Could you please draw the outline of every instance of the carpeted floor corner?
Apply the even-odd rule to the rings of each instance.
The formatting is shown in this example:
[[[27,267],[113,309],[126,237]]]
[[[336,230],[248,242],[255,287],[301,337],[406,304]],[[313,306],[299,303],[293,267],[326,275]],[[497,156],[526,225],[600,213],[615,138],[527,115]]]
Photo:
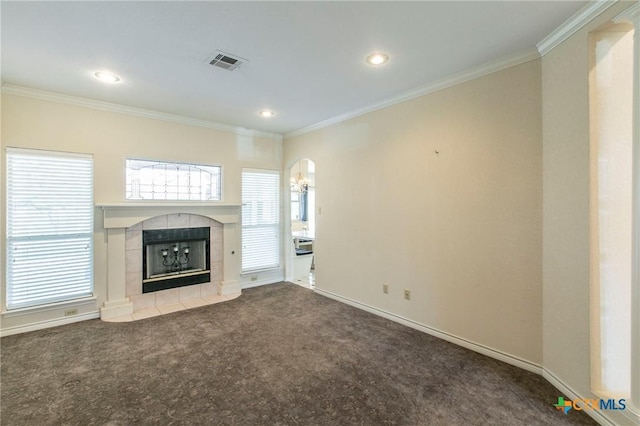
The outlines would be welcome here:
[[[95,320],[1,338],[1,425],[183,425],[538,425],[590,425],[597,424],[584,413],[573,410],[566,415],[552,407],[561,393],[539,376],[324,297],[288,282],[245,290],[241,297],[232,301],[128,323],[109,323]]]

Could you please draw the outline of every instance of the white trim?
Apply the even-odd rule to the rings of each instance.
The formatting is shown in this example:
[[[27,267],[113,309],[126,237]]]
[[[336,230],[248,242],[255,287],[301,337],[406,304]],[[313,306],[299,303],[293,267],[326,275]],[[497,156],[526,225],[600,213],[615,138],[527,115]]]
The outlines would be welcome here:
[[[536,45],[541,57],[545,55],[587,24],[597,16],[606,10],[619,0],[593,0],[573,15]]]
[[[127,296],[123,300],[111,301],[105,301],[104,306],[100,308],[100,318],[105,321],[109,321],[115,318],[133,314],[134,310],[134,305]]]
[[[398,104],[421,96],[478,78],[508,68],[537,59],[547,53],[565,40],[619,0],[593,0],[562,24],[533,48],[520,52],[477,66],[414,90],[393,97],[378,103],[325,120],[282,135],[282,134],[251,129],[183,116],[105,102],[8,84],[3,85],[1,89],[2,93],[68,104],[170,122],[224,131],[242,135],[253,135],[278,140],[288,139],[345,121],[349,119]]]
[[[631,414],[635,415],[636,421],[640,425],[640,166],[637,161],[640,157],[640,2],[627,9],[615,19],[626,17],[634,26],[634,56],[633,107],[633,141],[632,139],[634,165],[633,169],[632,218],[633,245],[632,252],[631,312],[631,401],[629,409]]]
[[[314,291],[319,294],[365,311],[401,324],[452,343],[509,364],[537,374],[542,374],[542,366],[521,358],[468,340],[423,324],[383,310],[367,305],[322,289],[315,288]]]
[[[153,208],[171,208],[178,207],[182,208],[219,207],[241,207],[241,204],[230,203],[215,201],[201,201],[167,202],[160,200],[147,200],[144,202],[136,202],[138,201],[121,203],[96,203],[95,207],[103,208],[104,210],[115,209]]]
[[[587,398],[576,391],[559,378],[547,368],[543,368],[542,375],[544,379],[545,379],[560,391],[565,396],[570,400],[581,399],[585,399]],[[604,426],[615,426],[618,424],[600,410],[585,410],[583,411],[595,420],[595,421]],[[626,409],[619,413],[623,415],[635,423],[631,424],[640,424],[640,417],[630,408],[627,400]]]
[[[117,228],[126,228],[153,217],[157,216],[182,213],[187,214],[191,214],[204,216],[224,224],[240,223],[240,205],[230,204],[196,203],[188,202],[184,204],[176,203],[162,203],[98,204],[95,206],[103,210],[103,221],[102,225],[104,229]]]
[[[0,330],[0,337],[2,337],[39,330],[83,321],[93,319],[99,319],[101,314],[97,311],[61,318],[42,321],[22,326],[16,326]]]
[[[611,20],[615,23],[621,23],[625,22],[630,24],[635,25],[634,20],[640,16],[640,3],[636,2],[616,16]]]
[[[281,279],[275,280],[268,279],[270,280],[265,279],[248,283],[249,284],[243,284],[242,287],[243,290],[251,288],[258,287],[266,285],[270,285],[278,283],[283,281],[282,277]]]
[[[382,109],[450,87],[488,75],[515,66],[540,58],[537,49],[532,48],[495,60],[494,60],[442,79],[419,88],[412,90],[360,109],[343,114],[334,117],[305,127],[285,134],[283,138],[288,139],[326,127],[375,111]]]
[[[18,316],[38,314],[39,313],[71,307],[79,307],[85,305],[95,304],[97,299],[95,296],[86,297],[73,299],[57,302],[21,308],[2,311],[2,318],[9,318]]]
[[[140,117],[211,129],[233,133],[238,135],[266,137],[278,141],[282,141],[282,135],[278,133],[262,131],[235,126],[173,114],[166,113],[100,101],[79,97],[67,95],[30,88],[8,84],[3,84],[0,91],[7,94],[83,107]]]
[[[640,411],[639,411],[634,407],[633,402],[632,400],[631,403],[626,406],[628,408],[621,413],[623,414],[631,420],[637,425],[640,424]]]
[[[246,289],[254,287],[282,282],[284,279],[284,271],[281,266],[273,269],[265,270],[258,270],[251,272],[251,271],[241,274],[240,281],[242,289]],[[251,277],[256,277],[256,281],[251,281]]]

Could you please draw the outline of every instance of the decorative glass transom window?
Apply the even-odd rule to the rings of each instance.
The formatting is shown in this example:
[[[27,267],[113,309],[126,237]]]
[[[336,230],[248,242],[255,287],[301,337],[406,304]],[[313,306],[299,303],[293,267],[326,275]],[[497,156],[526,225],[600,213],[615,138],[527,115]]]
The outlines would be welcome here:
[[[216,201],[221,201],[221,166],[215,166],[133,159],[126,159],[126,199],[139,200],[183,200]]]

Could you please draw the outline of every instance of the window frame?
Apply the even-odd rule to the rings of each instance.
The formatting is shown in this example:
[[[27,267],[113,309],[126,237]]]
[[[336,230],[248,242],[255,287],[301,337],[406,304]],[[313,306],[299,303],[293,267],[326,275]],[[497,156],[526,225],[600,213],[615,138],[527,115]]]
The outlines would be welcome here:
[[[282,267],[282,182],[282,173],[280,170],[247,168],[242,168],[241,173],[241,245],[242,249],[240,266],[241,274],[250,274],[258,271],[273,270],[278,269]],[[277,177],[277,183],[275,187],[277,194],[277,198],[275,202],[276,219],[276,223],[266,224],[261,227],[266,228],[273,229],[275,233],[277,242],[277,263],[273,264],[245,268],[245,232],[246,222],[245,205],[246,201],[244,192],[245,188],[244,179],[246,173],[259,173],[271,175]],[[252,227],[259,227],[259,225],[252,225]]]
[[[4,274],[6,281],[3,287],[3,312],[7,315],[27,310],[32,310],[54,305],[67,305],[95,297],[95,246],[94,242],[95,176],[95,167],[93,155],[89,154],[24,148],[5,147],[6,169],[5,173],[6,183],[5,213],[6,269]],[[67,211],[80,215],[82,227],[70,227],[58,218],[50,223],[62,229],[55,232],[29,232],[25,234],[25,229],[29,229],[29,223],[18,223],[14,229],[12,219],[17,212],[13,209],[19,209],[20,197],[28,199],[31,194],[34,198],[43,193],[42,187],[35,191],[23,195],[24,185],[19,192],[14,193],[15,173],[21,173],[14,169],[13,161],[12,155],[30,156],[34,159],[22,161],[37,161],[35,157],[41,157],[48,161],[55,157],[66,160],[80,159],[87,160],[88,170],[85,170],[83,178],[87,184],[83,189],[89,194],[84,196],[86,205]],[[31,295],[26,301],[12,303],[12,285],[16,277],[10,275],[14,268],[9,266],[16,262],[28,262],[33,260],[57,260],[50,250],[38,256],[29,257],[13,256],[11,247],[27,247],[32,243],[50,243],[59,246],[62,242],[69,250],[86,244],[83,268],[79,274],[63,276],[64,285],[59,283],[53,292],[48,291],[38,299]],[[67,197],[62,203],[49,205],[47,216],[51,217],[56,213],[65,212]],[[75,284],[79,289],[64,296],[51,296],[57,291],[60,295],[60,290],[70,283]],[[80,199],[77,192],[73,192],[73,201]],[[18,198],[16,206],[12,204],[14,196]],[[30,269],[23,265],[22,270]],[[45,267],[40,273],[47,272]],[[40,245],[41,252],[44,245]],[[37,273],[31,273],[37,277]]]
[[[185,203],[189,202],[206,203],[219,203],[224,201],[224,167],[220,164],[213,164],[195,163],[154,159],[135,157],[125,157],[124,178],[124,198],[126,202],[149,202],[153,203],[164,202],[170,202]],[[152,198],[127,198],[128,188],[129,161],[139,161],[153,163],[184,166],[195,167],[217,168],[219,171],[218,187],[219,199],[191,199],[169,198],[160,199]]]

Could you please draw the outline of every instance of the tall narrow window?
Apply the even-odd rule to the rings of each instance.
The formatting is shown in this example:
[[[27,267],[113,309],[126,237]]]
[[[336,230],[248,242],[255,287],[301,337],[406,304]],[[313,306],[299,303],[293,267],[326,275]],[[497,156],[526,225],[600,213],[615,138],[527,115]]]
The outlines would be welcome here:
[[[280,243],[279,239],[280,229],[279,223],[280,209],[280,173],[276,171],[244,169],[242,173],[242,272],[247,272],[255,270],[275,268],[280,265]]]
[[[92,156],[53,152],[7,148],[7,286],[6,297],[7,309],[20,308],[90,296],[93,291],[93,161]]]
[[[592,202],[591,206],[592,244],[591,250],[592,270],[592,384],[594,391],[607,396],[628,396],[630,391],[631,363],[631,299],[632,233],[632,124],[633,94],[633,33],[625,25],[592,34],[592,70],[590,78],[590,105],[592,169]]]

